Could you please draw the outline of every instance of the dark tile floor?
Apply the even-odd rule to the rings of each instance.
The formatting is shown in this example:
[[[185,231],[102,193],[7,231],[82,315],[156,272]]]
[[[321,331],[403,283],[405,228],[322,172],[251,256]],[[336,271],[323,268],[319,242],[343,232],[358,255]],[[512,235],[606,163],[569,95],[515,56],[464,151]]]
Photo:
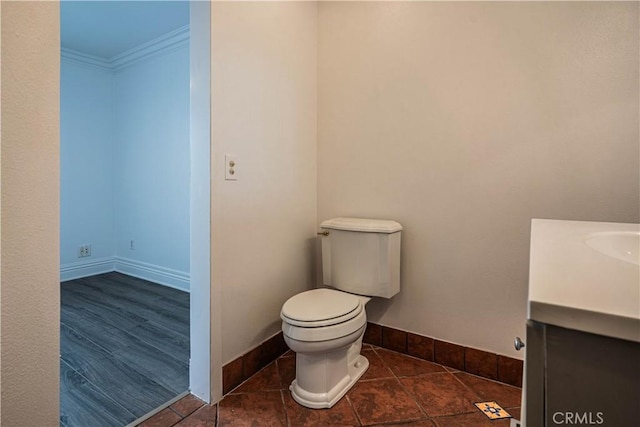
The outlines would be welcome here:
[[[217,405],[205,405],[190,395],[143,423],[142,427],[264,426],[283,426],[300,427],[396,425],[419,427],[460,427],[509,426],[509,419],[490,420],[474,406],[474,402],[495,401],[517,419],[520,415],[521,389],[461,372],[447,367],[381,348],[364,345],[363,353],[370,361],[369,369],[356,385],[331,409],[311,410],[298,405],[291,397],[288,387],[295,376],[295,358],[292,352],[287,353],[260,371],[229,394]]]

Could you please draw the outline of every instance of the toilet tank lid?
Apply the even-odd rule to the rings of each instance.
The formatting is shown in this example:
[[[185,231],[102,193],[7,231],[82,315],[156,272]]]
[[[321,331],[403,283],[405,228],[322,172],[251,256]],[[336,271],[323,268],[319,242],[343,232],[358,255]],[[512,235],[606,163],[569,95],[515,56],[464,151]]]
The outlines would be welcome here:
[[[393,233],[403,230],[402,225],[395,221],[391,220],[356,218],[339,217],[323,221],[320,225],[320,228],[360,232],[383,233]]]

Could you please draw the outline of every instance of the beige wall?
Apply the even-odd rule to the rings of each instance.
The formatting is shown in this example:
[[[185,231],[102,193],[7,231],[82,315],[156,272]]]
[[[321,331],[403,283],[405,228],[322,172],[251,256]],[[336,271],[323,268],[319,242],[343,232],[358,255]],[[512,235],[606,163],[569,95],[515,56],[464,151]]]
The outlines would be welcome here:
[[[557,4],[461,3],[218,3],[213,4],[212,61],[212,225],[213,287],[222,293],[223,362],[231,360],[279,330],[279,309],[286,298],[309,287],[313,281],[312,242],[318,220],[340,215],[392,218],[404,223],[402,293],[389,302],[373,301],[368,308],[371,321],[509,355],[513,336],[523,333],[528,262],[529,221],[533,217],[639,222],[638,4],[584,3]],[[1,425],[58,425],[58,142],[59,22],[56,2],[1,2],[2,39],[1,260]],[[237,182],[223,181],[225,152],[239,156]]]
[[[318,221],[339,215],[395,219],[404,225],[401,293],[391,301],[372,301],[368,307],[369,319],[377,323],[507,355],[523,357],[513,350],[513,336],[524,336],[531,217],[620,222],[639,222],[639,88],[638,3],[418,3],[322,2],[319,11]]]
[[[1,386],[2,426],[58,426],[59,422],[59,212],[59,29],[58,6],[57,2],[11,2],[1,1],[1,103],[1,318]]]
[[[222,361],[226,363],[255,346],[280,330],[279,310],[287,298],[312,286],[312,239],[316,231],[316,139],[317,97],[317,4],[309,2],[213,2],[212,7],[212,263],[213,298],[220,289],[222,301]],[[224,181],[224,154],[237,155],[238,181]]]

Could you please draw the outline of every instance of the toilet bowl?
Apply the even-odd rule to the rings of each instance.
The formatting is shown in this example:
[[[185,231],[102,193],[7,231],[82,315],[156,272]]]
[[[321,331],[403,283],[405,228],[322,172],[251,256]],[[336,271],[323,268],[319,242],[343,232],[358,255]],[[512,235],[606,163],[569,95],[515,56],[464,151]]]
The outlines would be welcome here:
[[[323,284],[329,287],[310,290],[293,296],[285,302],[281,310],[282,328],[285,342],[296,354],[296,376],[290,387],[293,399],[301,405],[315,409],[332,407],[356,382],[367,370],[370,362],[360,354],[367,321],[365,306],[371,297],[392,298],[400,289],[400,233],[402,226],[395,221],[354,218],[334,218],[321,223],[322,247],[322,262]]]
[[[369,366],[368,360],[360,354],[366,323],[365,305],[371,298],[330,289],[321,288],[301,293],[291,298],[284,304],[281,314],[284,339],[289,348],[296,353],[296,378],[290,386],[293,399],[304,406],[315,409],[332,407],[353,385],[362,376]]]

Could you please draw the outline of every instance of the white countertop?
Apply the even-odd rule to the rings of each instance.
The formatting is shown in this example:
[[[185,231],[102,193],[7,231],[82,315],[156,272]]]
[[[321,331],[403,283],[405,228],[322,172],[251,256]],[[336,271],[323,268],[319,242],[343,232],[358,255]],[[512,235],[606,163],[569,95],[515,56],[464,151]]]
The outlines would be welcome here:
[[[640,224],[632,224],[532,219],[529,286],[529,319],[549,324],[617,338],[640,342],[640,271],[639,246],[635,243],[640,232]],[[606,239],[611,236],[622,237],[622,249],[616,240],[612,248],[607,244],[594,249],[594,245],[603,235]],[[617,258],[616,251],[622,255]]]

